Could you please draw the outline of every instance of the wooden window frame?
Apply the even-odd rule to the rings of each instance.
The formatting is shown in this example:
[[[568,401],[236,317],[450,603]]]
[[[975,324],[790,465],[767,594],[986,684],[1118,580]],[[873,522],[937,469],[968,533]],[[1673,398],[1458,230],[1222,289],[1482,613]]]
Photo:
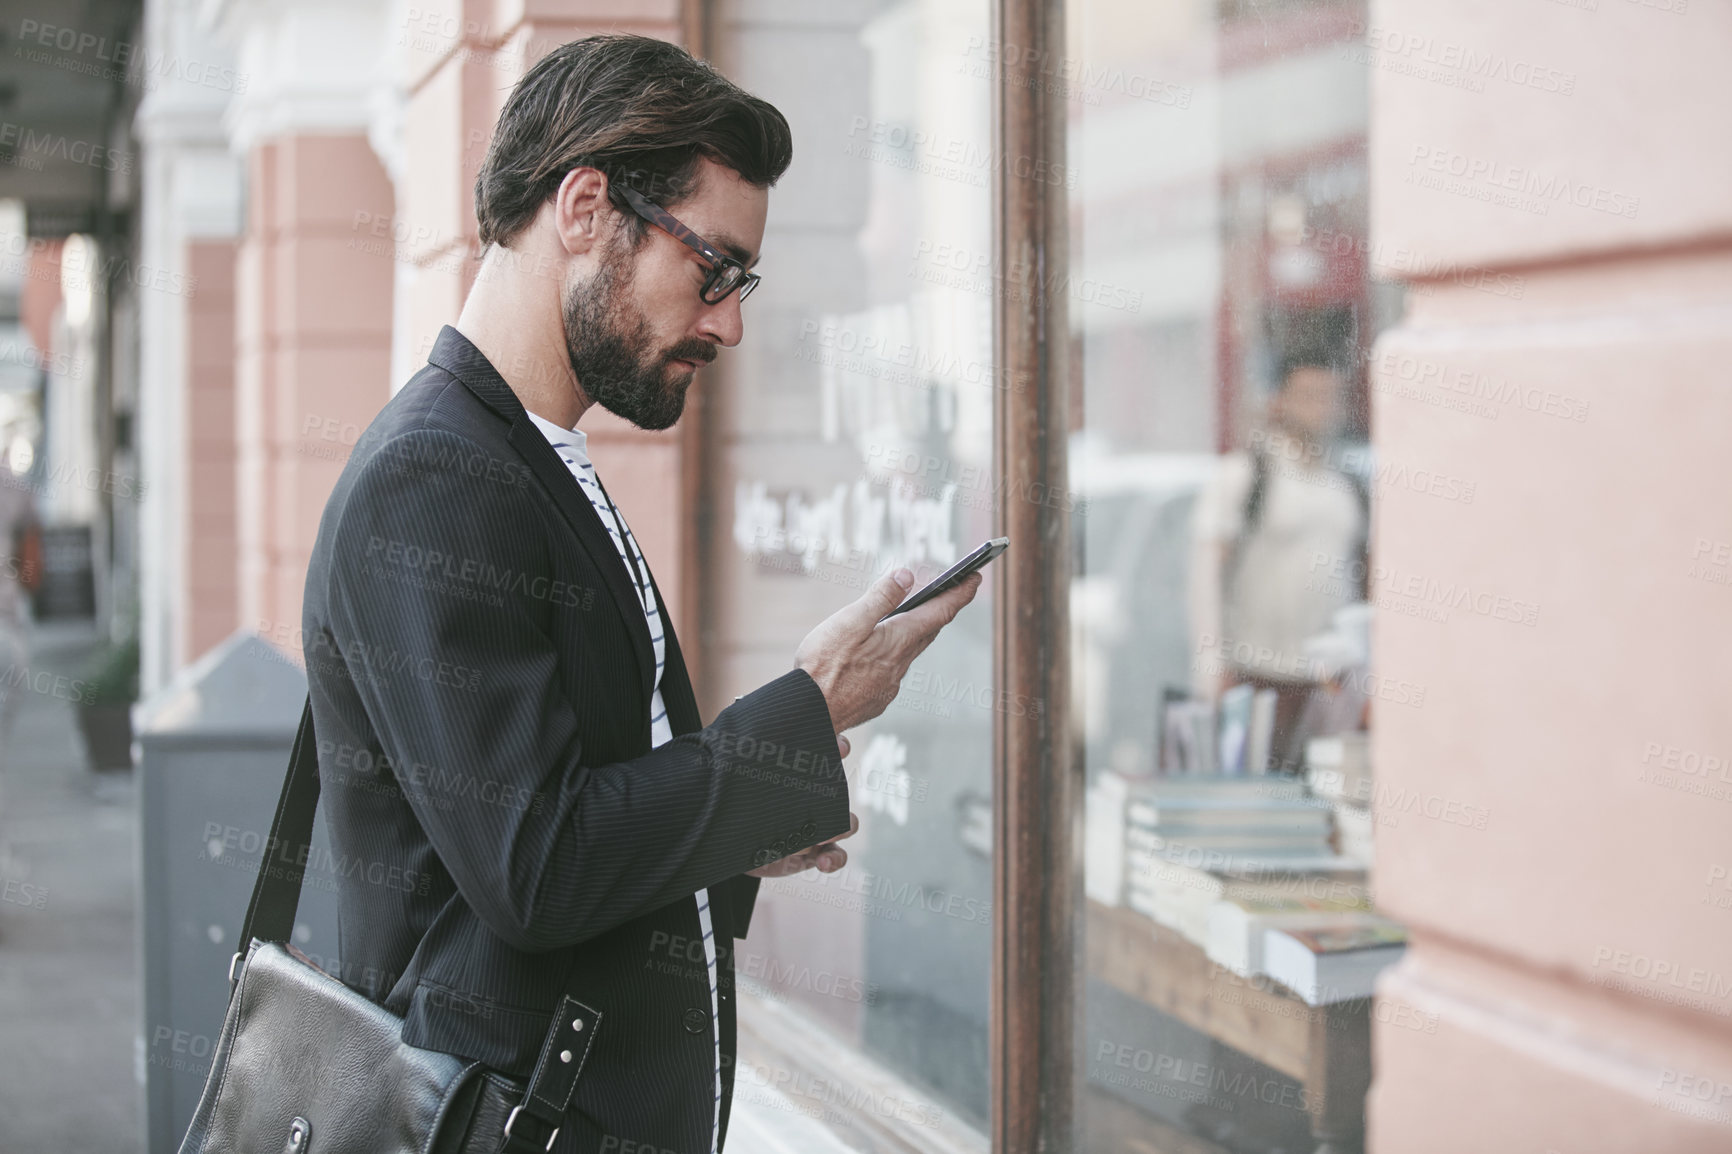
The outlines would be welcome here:
[[[1069,601],[1074,547],[1066,502],[1009,495],[1067,493],[1070,420],[1069,322],[1063,285],[1068,267],[1068,202],[1063,184],[1020,174],[1065,172],[1067,119],[1061,89],[1039,70],[1039,62],[1064,58],[1064,0],[993,0],[992,42],[1020,50],[1001,53],[993,104],[995,266],[999,271],[993,325],[995,372],[1027,388],[997,390],[994,416],[995,464],[1004,497],[996,513],[996,534],[1010,537],[1011,549],[995,568],[994,677],[1000,692],[1043,703],[1040,710],[998,710],[994,735],[994,943],[989,1031],[992,1150],[1051,1153],[1076,1149],[1076,1027],[1083,998],[1077,956],[1083,933],[1081,838],[1082,759],[1073,752],[1070,719]]]
[[[1039,710],[997,710],[993,733],[994,933],[989,1010],[990,1146],[997,1153],[1058,1154],[1076,1149],[1076,1027],[1083,999],[1078,955],[1083,936],[1081,837],[1082,760],[1071,747],[1069,605],[1073,548],[1067,502],[1017,499],[1008,494],[1067,493],[1071,395],[1068,309],[1061,286],[1068,268],[1068,202],[1064,185],[1025,174],[1064,172],[1067,122],[1061,87],[1046,83],[1037,62],[1063,58],[1065,0],[992,0],[992,42],[1022,48],[997,70],[992,105],[994,261],[993,348],[997,379],[1027,382],[1027,388],[994,390],[994,464],[1004,497],[994,515],[994,533],[1012,539],[1010,553],[989,569],[994,584],[993,675],[1000,699],[1041,702]],[[687,482],[689,558],[694,567],[709,526],[700,486],[704,468],[693,468]],[[690,50],[708,55],[713,0],[684,0],[681,23]],[[684,422],[684,448],[708,458],[702,417]],[[783,1037],[783,1060],[818,1063],[821,1053],[790,1041]]]

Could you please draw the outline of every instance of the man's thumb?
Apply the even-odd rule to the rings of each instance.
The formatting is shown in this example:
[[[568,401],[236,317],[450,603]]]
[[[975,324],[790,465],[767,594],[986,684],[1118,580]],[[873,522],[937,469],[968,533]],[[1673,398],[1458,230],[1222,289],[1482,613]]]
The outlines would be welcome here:
[[[899,605],[913,586],[914,575],[904,566],[881,578],[872,585],[862,599],[871,610],[871,624],[875,624]]]

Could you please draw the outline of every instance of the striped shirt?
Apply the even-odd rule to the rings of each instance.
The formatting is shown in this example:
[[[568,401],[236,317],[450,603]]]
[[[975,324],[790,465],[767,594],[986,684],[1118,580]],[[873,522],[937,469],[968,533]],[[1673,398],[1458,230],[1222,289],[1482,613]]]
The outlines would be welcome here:
[[[636,586],[652,641],[655,665],[650,706],[652,747],[660,746],[674,737],[660,690],[665,665],[666,647],[664,626],[654,589],[648,583],[648,568],[634,536],[617,509],[602,490],[586,451],[587,434],[580,430],[563,428],[533,413],[527,413],[562,459],[601,519]],[[719,1110],[721,1094],[717,957],[707,889],[699,890],[695,896],[705,952],[712,1009],[711,1022],[715,1057],[714,1106],[712,1113],[712,1154],[716,1154],[719,1138]]]

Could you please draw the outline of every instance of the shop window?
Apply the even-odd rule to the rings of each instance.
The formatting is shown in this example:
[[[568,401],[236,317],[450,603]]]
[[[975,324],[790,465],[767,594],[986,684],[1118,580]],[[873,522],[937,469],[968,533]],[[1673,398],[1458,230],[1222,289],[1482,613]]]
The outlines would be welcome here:
[[[1072,593],[1073,723],[1087,771],[1085,997],[1080,1113],[1087,1151],[1105,1154],[1163,1148],[1248,1154],[1358,1148],[1369,1073],[1370,982],[1400,952],[1403,930],[1375,911],[1370,852],[1381,818],[1366,733],[1380,711],[1403,706],[1371,661],[1372,511],[1382,470],[1368,441],[1367,352],[1400,301],[1369,275],[1366,151],[1368,93],[1363,2],[1176,2],[1153,4],[1072,3],[1065,60],[1041,66],[1067,116],[1071,192],[1069,308],[1080,395],[1070,447],[1076,567]]]
[[[705,382],[710,573],[720,575],[705,595],[707,681],[721,702],[785,671],[802,634],[896,566],[907,565],[924,581],[992,535],[991,429],[997,381],[992,360],[990,76],[981,66],[989,19],[987,0],[789,5],[740,2],[713,6],[713,56],[730,77],[779,106],[795,132],[795,164],[771,195],[760,287],[745,308],[748,337],[728,368]],[[809,1109],[812,1084],[826,1125],[858,1135],[862,1126],[891,1125],[917,1148],[981,1149],[988,1107],[988,980],[992,945],[991,736],[996,700],[991,663],[990,590],[986,590],[914,663],[900,695],[881,717],[851,733],[850,794],[862,824],[845,871],[765,882],[749,938],[740,944],[742,1064],[735,1110]],[[824,1065],[823,1050],[843,1053],[846,1069]]]

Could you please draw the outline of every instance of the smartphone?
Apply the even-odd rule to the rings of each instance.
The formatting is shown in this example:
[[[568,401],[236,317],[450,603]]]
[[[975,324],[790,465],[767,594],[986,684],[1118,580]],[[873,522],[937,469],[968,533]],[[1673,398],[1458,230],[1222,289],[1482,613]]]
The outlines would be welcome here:
[[[881,620],[886,620],[901,613],[915,608],[959,584],[970,574],[980,569],[1007,550],[1009,543],[1008,537],[1000,537],[985,542],[921,589],[911,595]]]

